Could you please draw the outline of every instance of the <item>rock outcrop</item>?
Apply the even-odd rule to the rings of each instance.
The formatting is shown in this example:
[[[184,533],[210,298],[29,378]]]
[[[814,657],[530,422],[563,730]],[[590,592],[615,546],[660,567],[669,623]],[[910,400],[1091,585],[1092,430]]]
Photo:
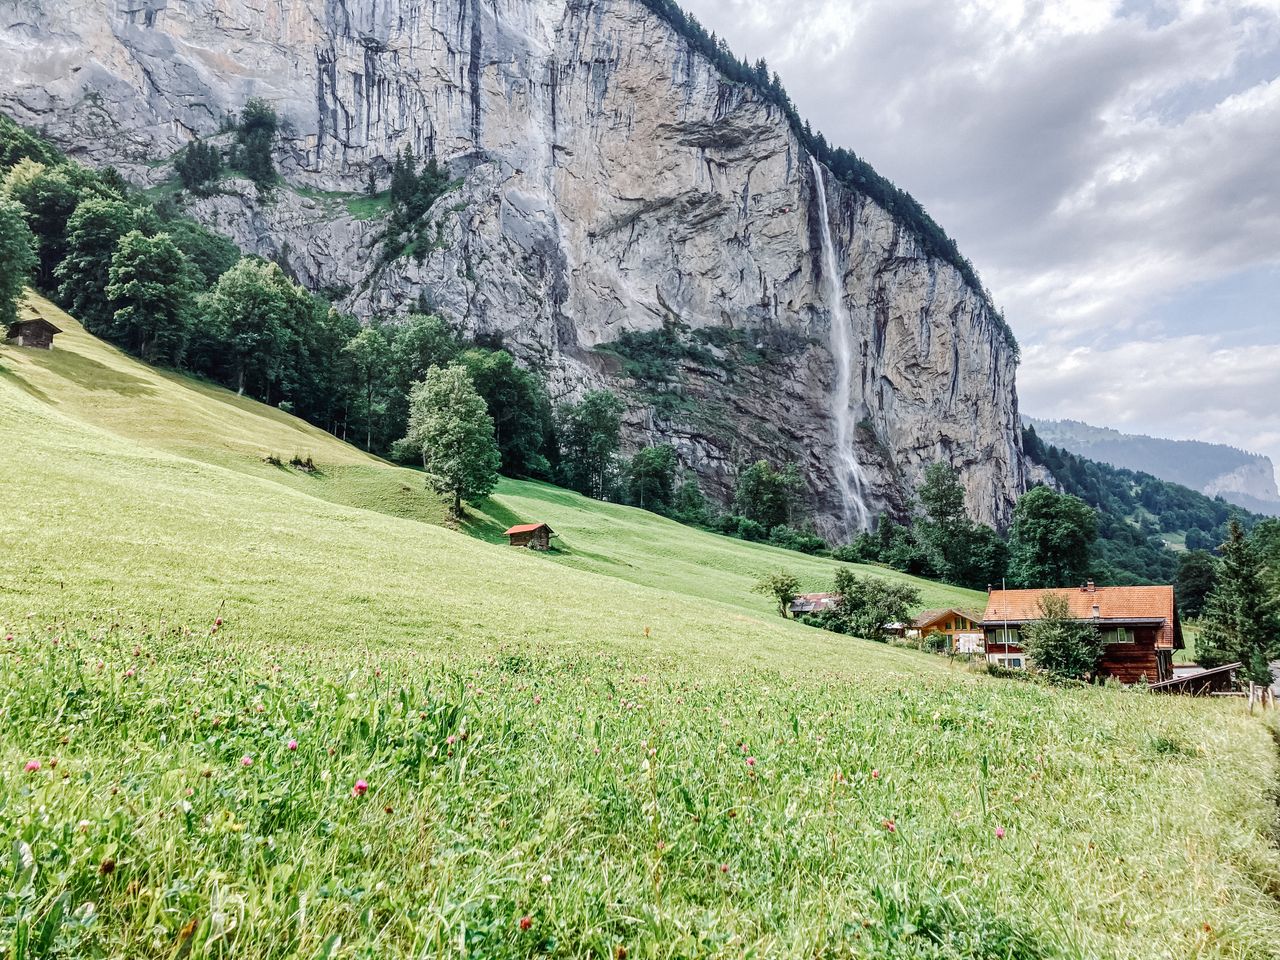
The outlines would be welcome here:
[[[364,315],[424,307],[443,311],[474,333],[499,333],[523,361],[545,368],[559,397],[606,383],[628,391],[630,442],[671,442],[709,490],[724,499],[738,464],[758,457],[801,462],[824,533],[840,533],[830,397],[836,377],[827,343],[831,313],[823,292],[820,211],[809,161],[783,114],[748,88],[727,81],[666,22],[636,0],[298,0],[19,0],[0,6],[0,52],[11,65],[0,77],[0,109],[46,132],[74,155],[148,181],[193,135],[216,135],[222,118],[255,95],[273,103],[286,123],[277,161],[288,183],[262,202],[246,184],[193,206],[194,213],[252,250],[287,261],[298,277]],[[881,207],[826,177],[839,282],[854,329],[856,442],[872,511],[902,511],[925,466],[941,458],[961,469],[972,512],[989,523],[1004,523],[1025,481],[1014,381],[1016,358],[987,299],[950,264],[925,256],[915,236]],[[380,249],[382,222],[353,216],[342,194],[356,195],[403,147],[438,156],[462,182],[432,207],[428,249],[387,262]],[[625,332],[664,328],[705,342],[661,384],[628,382],[607,346]]]

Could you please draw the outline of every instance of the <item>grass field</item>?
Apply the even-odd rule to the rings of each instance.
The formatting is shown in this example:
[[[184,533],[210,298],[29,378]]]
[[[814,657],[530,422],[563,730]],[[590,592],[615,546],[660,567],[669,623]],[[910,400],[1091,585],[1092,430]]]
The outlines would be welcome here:
[[[758,571],[784,565],[818,588],[835,564],[689,530],[635,510],[593,503],[544,485],[506,482],[465,531],[449,530],[416,473],[382,463],[284,415],[221,390],[140,366],[57,317],[65,331],[50,354],[0,347],[0,422],[7,493],[0,511],[0,834],[0,957],[768,957],[1280,957],[1280,862],[1275,845],[1277,755],[1268,727],[1233,704],[1156,698],[1137,691],[1053,688],[973,674],[940,658],[823,633],[778,619],[748,587]],[[543,557],[490,542],[511,518],[548,520],[564,549]],[[976,596],[930,585],[926,604],[973,603]],[[312,455],[314,476],[262,459]]]

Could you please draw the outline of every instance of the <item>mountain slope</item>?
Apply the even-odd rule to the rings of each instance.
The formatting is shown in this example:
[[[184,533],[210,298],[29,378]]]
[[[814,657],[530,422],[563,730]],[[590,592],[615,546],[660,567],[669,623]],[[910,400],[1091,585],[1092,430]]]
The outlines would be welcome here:
[[[1053,421],[1023,416],[1023,422],[1032,425],[1043,442],[1083,456],[1129,470],[1143,472],[1196,490],[1210,497],[1219,496],[1246,509],[1280,515],[1280,493],[1277,489],[1275,469],[1269,458],[1225,445],[1185,440],[1171,440],[1128,434],[1071,420]]]
[[[45,316],[64,330],[53,351],[3,350],[3,382],[38,405],[27,415],[57,416],[76,429],[100,433],[138,454],[191,464],[203,479],[224,476],[232,491],[238,477],[262,492],[253,502],[275,502],[280,495],[320,500],[301,509],[327,511],[329,504],[384,515],[364,518],[374,525],[405,519],[391,540],[373,534],[391,579],[397,565],[389,559],[399,549],[407,560],[418,555],[418,537],[438,551],[449,545],[492,569],[489,578],[467,581],[471,604],[502,584],[527,575],[527,553],[497,549],[461,534],[439,529],[447,514],[440,500],[425,492],[421,473],[382,462],[278,410],[185,377],[146,366],[84,332],[78,323],[44,299],[30,294],[23,312]],[[763,571],[783,566],[796,572],[811,590],[827,588],[837,563],[696,531],[644,511],[599,503],[544,485],[504,480],[498,494],[473,520],[474,533],[494,539],[513,519],[544,518],[560,532],[566,550],[531,567],[563,580],[560,587],[589,605],[605,588],[576,580],[575,569],[661,589],[671,595],[733,606],[737,614],[763,618],[765,628],[796,629],[773,621],[768,599],[751,594],[752,581]],[[70,504],[61,525],[67,537],[89,537],[90,530],[101,530],[103,540],[90,554],[111,555],[106,529],[147,526],[148,502],[115,507]],[[149,556],[126,554],[142,566],[153,590],[195,616],[201,608],[184,589],[178,567],[167,581]],[[969,591],[910,578],[922,591],[925,606],[973,604],[978,596]],[[162,517],[171,524],[174,551],[184,543],[224,539],[190,524],[177,507]],[[308,571],[314,557],[333,556],[319,525],[308,547],[293,551]],[[356,554],[350,582],[378,583],[380,566]],[[315,473],[288,466],[293,455],[314,460]],[[120,580],[101,583],[103,590],[126,590],[130,579],[121,568]],[[233,541],[259,542],[262,537],[241,525]],[[415,613],[428,628],[434,606],[425,600]],[[339,590],[340,581],[324,576],[324,589]],[[268,529],[282,529],[285,521],[262,519]],[[900,579],[901,573],[874,568],[877,574]],[[183,494],[203,503],[194,486]],[[284,462],[280,467],[263,460],[269,454]],[[83,529],[74,526],[83,509]],[[141,513],[110,516],[133,508]],[[237,511],[227,507],[227,524]],[[209,497],[225,504],[224,493]],[[212,575],[202,566],[201,579]]]
[[[527,363],[547,369],[558,397],[606,385],[627,393],[630,443],[669,441],[712,494],[727,500],[738,465],[761,456],[802,465],[818,523],[833,540],[845,537],[834,399],[848,375],[850,419],[870,512],[904,513],[914,484],[931,461],[946,460],[961,470],[972,514],[1001,525],[1025,484],[1015,392],[1016,344],[964,261],[935,240],[928,218],[877,179],[860,192],[854,166],[846,184],[815,164],[777,92],[731,79],[691,39],[640,0],[506,0],[496,3],[347,0],[280,5],[146,2],[133,6],[54,0],[0,8],[0,37],[14,67],[0,76],[0,105],[87,162],[115,164],[136,180],[153,183],[172,175],[168,159],[195,134],[216,138],[224,117],[256,95],[274,104],[285,126],[275,157],[286,181],[264,198],[247,180],[227,178],[216,195],[190,203],[191,212],[361,314],[398,313],[421,306],[445,312],[473,335],[498,336]],[[445,161],[457,184],[428,210],[411,253],[387,237],[387,216],[350,211],[372,176],[384,187],[393,157],[404,148]],[[684,361],[659,387],[631,380],[601,348],[628,332],[654,332],[670,326],[755,345],[749,360],[724,349],[712,364]],[[847,324],[848,353],[831,345]],[[91,63],[91,69],[65,72],[68,61]]]
[[[1102,688],[1053,688],[980,676],[937,657],[836,636],[781,620],[745,589],[756,561],[806,563],[807,576],[833,565],[690,531],[634,510],[591,503],[545,486],[507,483],[477,534],[534,509],[562,532],[564,554],[539,557],[427,522],[431,507],[382,512],[387,485],[425,501],[414,473],[377,462],[270,409],[137,363],[86,335],[43,300],[29,302],[65,329],[52,353],[0,346],[0,420],[7,494],[0,507],[0,832],[11,838],[15,869],[0,871],[0,944],[36,944],[44,956],[223,956],[230,936],[241,956],[418,957],[454,951],[511,959],[552,951],[567,956],[911,956],[1060,958],[1275,957],[1280,935],[1272,785],[1280,769],[1266,725],[1219,700],[1178,701]],[[320,467],[314,476],[262,463],[261,454],[304,446]],[[358,487],[324,486],[338,470],[358,471]]]

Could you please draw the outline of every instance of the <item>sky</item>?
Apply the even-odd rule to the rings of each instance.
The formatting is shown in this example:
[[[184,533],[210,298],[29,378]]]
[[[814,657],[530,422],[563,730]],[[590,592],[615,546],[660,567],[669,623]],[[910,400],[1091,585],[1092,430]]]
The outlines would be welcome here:
[[[832,142],[850,148],[923,203],[974,264],[1021,342],[1020,408],[1031,416],[1074,419],[1148,435],[1222,442],[1280,459],[1280,0],[687,0],[683,5],[751,62],[763,56],[782,79],[799,111]]]

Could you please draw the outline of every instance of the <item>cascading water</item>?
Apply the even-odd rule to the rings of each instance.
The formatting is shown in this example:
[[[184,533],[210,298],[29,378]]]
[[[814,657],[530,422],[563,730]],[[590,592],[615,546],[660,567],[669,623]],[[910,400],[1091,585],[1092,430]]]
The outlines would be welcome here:
[[[844,303],[831,233],[823,169],[815,158],[810,157],[820,206],[825,295],[830,313],[830,345],[837,372],[835,387],[831,397],[831,407],[835,425],[836,479],[841,496],[846,534],[868,530],[870,526],[870,513],[864,498],[866,475],[854,449],[854,423],[852,407],[852,383],[854,362],[852,321]]]

